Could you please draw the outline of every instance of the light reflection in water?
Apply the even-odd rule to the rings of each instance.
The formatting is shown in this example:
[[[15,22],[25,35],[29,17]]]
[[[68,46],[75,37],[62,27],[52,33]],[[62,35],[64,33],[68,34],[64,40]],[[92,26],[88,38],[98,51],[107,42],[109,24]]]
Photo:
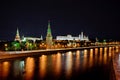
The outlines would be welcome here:
[[[99,59],[99,64],[101,65],[102,64],[102,60],[103,48],[100,48],[100,52]]]
[[[30,57],[29,57],[27,58],[26,59],[26,63],[25,68],[26,72],[25,77],[26,80],[33,80],[34,72],[35,65],[35,61],[34,58]]]
[[[2,77],[5,78],[8,76],[10,68],[10,63],[6,61],[4,63],[3,61],[2,72]]]
[[[76,51],[76,55],[75,68],[77,72],[80,67],[80,50],[78,50]]]
[[[112,47],[109,47],[109,54],[108,52],[109,56],[110,57],[111,57],[112,51]]]
[[[53,54],[51,55],[52,65],[51,66],[53,70],[55,70],[56,62],[56,58],[57,60],[56,55],[57,54]],[[54,71],[53,72],[54,74]]]
[[[97,63],[98,53],[98,48],[95,48],[95,63]]]
[[[105,46],[104,51],[104,58],[103,59],[105,65],[107,62],[107,48]]]
[[[54,65],[55,67],[55,72],[56,76],[59,76],[61,71],[61,53],[57,53],[56,56],[56,65]]]
[[[87,49],[85,49],[84,52],[84,57],[87,57]]]
[[[86,69],[87,65],[88,67],[87,62],[87,51],[88,53],[87,49],[84,50],[83,63],[83,70]]]
[[[15,61],[9,62],[0,62],[0,80],[1,80],[1,78],[5,80],[6,79],[7,79],[12,75],[13,78],[17,77],[21,77],[23,77],[20,79],[28,80],[38,79],[37,80],[49,79],[49,76],[51,79],[51,76],[57,79],[58,79],[62,76],[68,79],[69,79],[76,73],[80,73],[81,75],[81,70],[83,70],[83,72],[87,70],[93,70],[91,69],[95,67],[93,66],[100,66],[105,64],[105,66],[108,62],[108,59],[112,59],[110,58],[115,54],[113,53],[117,51],[113,49],[115,47],[110,47],[108,48],[97,48],[91,49],[79,50],[71,52],[71,51],[63,53],[58,53],[60,52],[53,54],[47,55],[43,55],[36,59],[31,57],[26,58],[25,61],[22,61],[18,59],[13,60]],[[21,76],[21,74],[20,72],[24,71],[24,63],[25,65],[25,73]],[[39,60],[37,61],[35,63],[35,60]],[[34,66],[37,65],[39,66]],[[39,63],[36,63],[37,62]],[[102,63],[103,61],[103,64]],[[14,65],[11,65],[12,64]]]
[[[14,76],[17,77],[21,75],[22,76],[23,71],[24,73],[24,61],[19,60],[15,60],[13,65],[14,67]]]
[[[70,51],[66,53],[67,57],[66,55],[66,77],[69,78],[72,72],[72,62],[73,64],[72,59],[72,52]]]
[[[114,48],[116,49],[116,53],[119,52],[119,47],[117,46]]]
[[[41,55],[43,56],[39,57],[39,76],[42,78],[44,78],[46,73],[47,60],[47,56],[45,55]]]
[[[112,59],[114,56],[115,50],[113,46],[112,55]]]
[[[2,63],[0,63],[0,77],[2,77]]]
[[[117,66],[120,66],[120,54],[118,54],[118,58],[116,59],[118,59],[117,64],[118,62]],[[118,70],[119,70],[119,69],[118,68]]]
[[[93,63],[93,49],[90,49],[90,54],[89,63],[89,67],[92,67]]]
[[[95,48],[95,55],[99,54],[98,53],[98,48]]]

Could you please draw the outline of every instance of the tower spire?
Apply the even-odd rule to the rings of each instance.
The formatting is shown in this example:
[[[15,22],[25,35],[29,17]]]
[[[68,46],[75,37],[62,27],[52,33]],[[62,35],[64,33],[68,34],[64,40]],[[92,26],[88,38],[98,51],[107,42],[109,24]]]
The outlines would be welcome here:
[[[50,20],[48,20],[48,26],[46,38],[46,42],[47,48],[46,46],[47,49],[51,49],[52,45],[52,35],[50,25]]]
[[[15,39],[15,41],[20,41],[19,29],[17,28]]]
[[[17,27],[17,30],[16,35],[20,36],[19,35],[19,31]]]
[[[50,24],[50,20],[48,20],[48,27],[47,32],[47,36],[52,36],[51,31]]]

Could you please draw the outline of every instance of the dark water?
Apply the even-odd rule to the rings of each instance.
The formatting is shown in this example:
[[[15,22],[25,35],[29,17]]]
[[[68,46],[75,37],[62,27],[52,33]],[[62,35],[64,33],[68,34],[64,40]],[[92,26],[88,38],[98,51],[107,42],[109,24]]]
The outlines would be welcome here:
[[[0,80],[112,80],[111,78],[112,72],[111,74],[112,70],[111,64],[112,65],[111,61],[113,56],[114,56],[114,53],[118,52],[118,50],[114,50],[113,47],[108,47],[110,48],[100,48],[80,50],[63,52],[62,53],[60,52],[52,53],[48,55],[44,55],[29,57],[16,59],[12,59],[8,60],[0,61]]]

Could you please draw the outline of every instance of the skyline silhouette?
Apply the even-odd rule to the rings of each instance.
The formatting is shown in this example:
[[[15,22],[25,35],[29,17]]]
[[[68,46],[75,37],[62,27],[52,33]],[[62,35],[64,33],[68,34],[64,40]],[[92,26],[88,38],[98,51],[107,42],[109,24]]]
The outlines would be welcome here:
[[[49,19],[51,22],[51,28],[53,37],[55,38],[55,36],[60,35],[65,35],[70,34],[74,36],[75,35],[79,35],[81,32],[82,31],[91,38],[106,39],[120,40],[119,34],[120,34],[119,28],[120,24],[120,20],[119,1],[109,1],[109,2],[105,0],[97,1],[93,1],[87,0],[83,1],[75,0],[64,0],[56,1],[52,0],[48,1],[32,1],[28,0],[30,1],[1,1],[0,6],[1,13],[0,14],[0,28],[1,26],[0,33],[0,40],[13,40],[15,36],[17,26],[19,29],[20,35],[38,37],[42,35],[45,37],[46,36],[47,28],[47,24]]]

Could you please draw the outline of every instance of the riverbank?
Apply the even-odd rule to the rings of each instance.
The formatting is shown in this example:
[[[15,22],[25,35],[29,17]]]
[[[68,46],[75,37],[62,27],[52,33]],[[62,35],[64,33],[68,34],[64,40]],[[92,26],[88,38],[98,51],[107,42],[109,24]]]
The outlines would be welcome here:
[[[84,47],[70,48],[66,48],[54,49],[50,49],[40,50],[36,50],[22,51],[8,51],[0,52],[0,59],[16,58],[21,57],[32,56],[37,55],[48,54],[52,52],[66,51],[72,50],[70,51],[75,50],[89,49],[94,48],[92,49],[96,48],[100,48],[109,47],[114,47],[119,45],[103,45],[101,46],[94,46]]]
[[[73,50],[77,50],[86,49],[97,48],[110,47],[120,46],[120,45],[104,45],[100,46],[94,46],[82,47],[70,48],[66,48],[52,49],[47,49],[39,50],[35,50],[21,51],[7,51],[6,53],[12,54],[21,53],[27,53],[40,52],[47,52],[60,51],[64,51]]]

